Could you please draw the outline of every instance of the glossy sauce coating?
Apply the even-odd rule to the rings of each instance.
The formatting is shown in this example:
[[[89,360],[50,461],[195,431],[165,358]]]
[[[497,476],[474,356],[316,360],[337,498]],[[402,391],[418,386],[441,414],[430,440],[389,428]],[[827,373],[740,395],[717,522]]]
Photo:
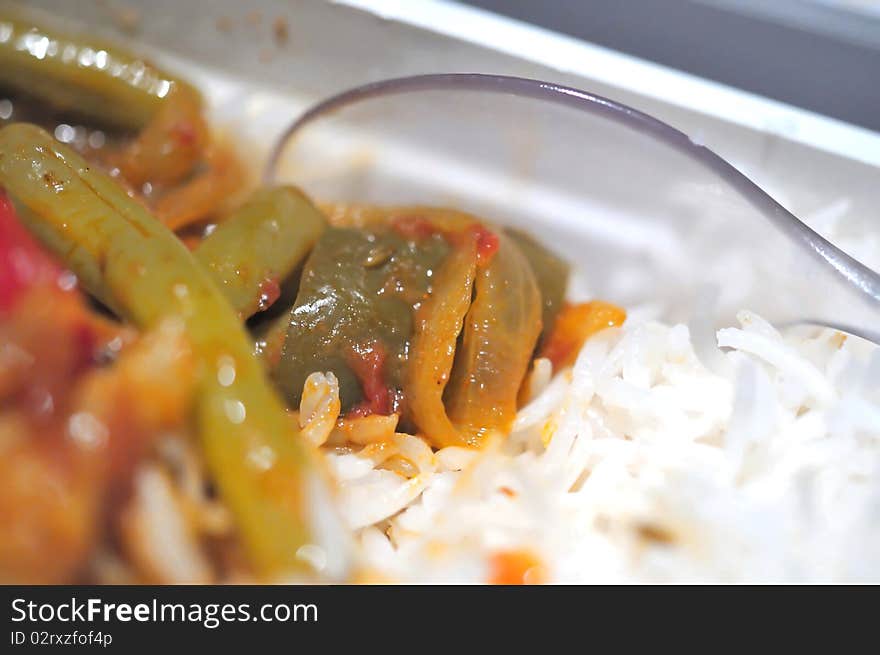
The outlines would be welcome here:
[[[448,253],[449,245],[440,233],[404,236],[389,227],[376,226],[369,229],[331,228],[323,234],[309,258],[302,276],[299,293],[290,314],[288,332],[275,378],[292,407],[298,404],[306,377],[314,371],[332,371],[339,381],[343,410],[348,411],[365,400],[365,384],[376,377],[368,378],[357,372],[376,368],[357,364],[358,360],[375,358],[380,347],[383,354],[380,376],[391,397],[388,410],[400,410],[403,370],[406,365],[413,328],[413,312],[430,294],[432,277]],[[373,390],[368,400],[377,396]]]

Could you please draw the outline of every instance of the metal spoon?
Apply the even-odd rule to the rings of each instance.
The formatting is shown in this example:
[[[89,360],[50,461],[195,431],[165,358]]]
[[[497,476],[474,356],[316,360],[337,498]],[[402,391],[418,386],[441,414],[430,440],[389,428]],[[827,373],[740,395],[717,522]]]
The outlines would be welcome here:
[[[697,294],[701,273],[721,261],[712,248],[745,239],[729,249],[733,256],[729,278],[734,281],[761,269],[745,297],[776,325],[807,323],[831,327],[880,343],[880,332],[873,327],[880,312],[880,275],[820,236],[719,155],[662,121],[630,107],[585,91],[532,79],[471,73],[424,75],[373,82],[341,93],[313,106],[292,123],[275,145],[264,174],[267,183],[278,181],[292,149],[313,137],[316,147],[304,146],[300,163],[285,166],[316,198],[373,202],[448,202],[451,193],[468,208],[484,209],[507,217],[504,209],[491,209],[529,186],[553,181],[552,198],[577,196],[605,207],[624,206],[626,215],[645,219],[620,219],[620,232],[632,232],[636,247],[614,234],[617,223],[606,221],[598,226],[579,217],[591,213],[589,208],[553,226],[538,225],[537,232],[584,261],[588,276],[600,282],[597,293],[613,293],[623,285],[607,275],[608,268],[627,266],[658,282],[652,293],[663,295],[673,279],[678,286],[667,294],[672,301]],[[513,202],[508,207],[520,223],[544,219],[551,204],[545,202],[528,211]],[[482,191],[497,183],[500,175],[488,176],[484,185],[470,179],[491,172],[493,166],[515,181],[508,194]],[[447,181],[438,163],[467,166]],[[664,234],[673,234],[685,244],[680,251],[663,258],[678,246],[664,244]],[[535,141],[531,154],[518,155],[517,141]],[[365,143],[373,148],[370,163],[356,156]],[[520,157],[532,168],[524,177],[513,161]],[[560,202],[555,218],[572,209]],[[742,252],[749,265],[737,263],[737,251]],[[303,171],[323,169],[316,177]]]

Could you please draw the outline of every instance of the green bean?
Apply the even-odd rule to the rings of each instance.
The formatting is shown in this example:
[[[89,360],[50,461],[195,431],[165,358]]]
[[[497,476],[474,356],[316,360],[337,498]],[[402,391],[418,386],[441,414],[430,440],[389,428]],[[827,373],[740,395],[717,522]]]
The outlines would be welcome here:
[[[0,17],[0,84],[38,97],[63,110],[70,110],[93,117],[110,125],[131,130],[140,130],[146,126],[175,87],[187,87],[184,83],[138,57],[91,35],[69,34],[61,30],[36,25],[25,13],[7,10]],[[190,86],[188,92],[198,95]]]
[[[195,250],[196,259],[206,268],[229,302],[243,319],[267,307],[280,293],[280,285],[309,254],[326,226],[325,218],[300,191],[290,186],[257,190],[245,204],[219,225]]]
[[[33,125],[15,124],[0,129],[0,182],[17,202],[31,210],[22,219],[80,278],[86,289],[110,303],[122,316],[146,330],[167,319],[182,321],[200,366],[195,421],[210,474],[232,512],[256,572],[269,576],[304,570],[296,551],[311,540],[310,502],[321,479],[311,451],[306,448],[252,352],[252,346],[238,318],[209,277],[185,246],[108,176],[93,169],[75,152],[55,142],[48,134]]]

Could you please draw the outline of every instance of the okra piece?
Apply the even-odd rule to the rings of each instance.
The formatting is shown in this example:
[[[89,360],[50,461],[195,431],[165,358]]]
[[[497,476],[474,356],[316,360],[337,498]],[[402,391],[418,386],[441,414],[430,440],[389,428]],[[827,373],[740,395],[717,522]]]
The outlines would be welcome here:
[[[238,317],[205,271],[179,239],[123,191],[110,177],[90,167],[83,158],[35,126],[18,123],[0,129],[0,183],[15,201],[29,210],[21,219],[80,279],[86,289],[102,299],[133,324],[148,329],[167,319],[181,321],[199,364],[195,416],[196,428],[211,477],[233,514],[242,540],[257,572],[268,577],[306,570],[296,551],[313,540],[311,516],[314,498],[324,493],[322,476],[252,351],[252,345]]]
[[[244,205],[230,215],[195,250],[196,259],[206,268],[229,302],[242,318],[247,318],[271,304],[279,296],[281,284],[308,255],[326,227],[326,220],[305,195],[294,187],[263,188],[255,192]]]

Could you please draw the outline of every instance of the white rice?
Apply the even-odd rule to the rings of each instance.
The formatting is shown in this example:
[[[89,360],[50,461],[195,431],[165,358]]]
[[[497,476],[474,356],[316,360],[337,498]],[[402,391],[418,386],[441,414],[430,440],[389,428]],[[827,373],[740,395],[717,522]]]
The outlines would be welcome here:
[[[363,559],[378,579],[406,582],[485,582],[490,578],[492,555],[512,550],[534,553],[550,582],[779,582],[880,581],[880,356],[864,343],[830,330],[793,331],[783,336],[757,316],[742,311],[739,326],[717,332],[717,371],[711,371],[696,357],[687,327],[645,322],[606,331],[586,343],[572,371],[560,374],[520,412],[513,435],[479,453],[447,448],[433,455],[410,442],[420,472],[410,481],[356,454],[327,455],[342,484],[343,513],[357,536]]]

